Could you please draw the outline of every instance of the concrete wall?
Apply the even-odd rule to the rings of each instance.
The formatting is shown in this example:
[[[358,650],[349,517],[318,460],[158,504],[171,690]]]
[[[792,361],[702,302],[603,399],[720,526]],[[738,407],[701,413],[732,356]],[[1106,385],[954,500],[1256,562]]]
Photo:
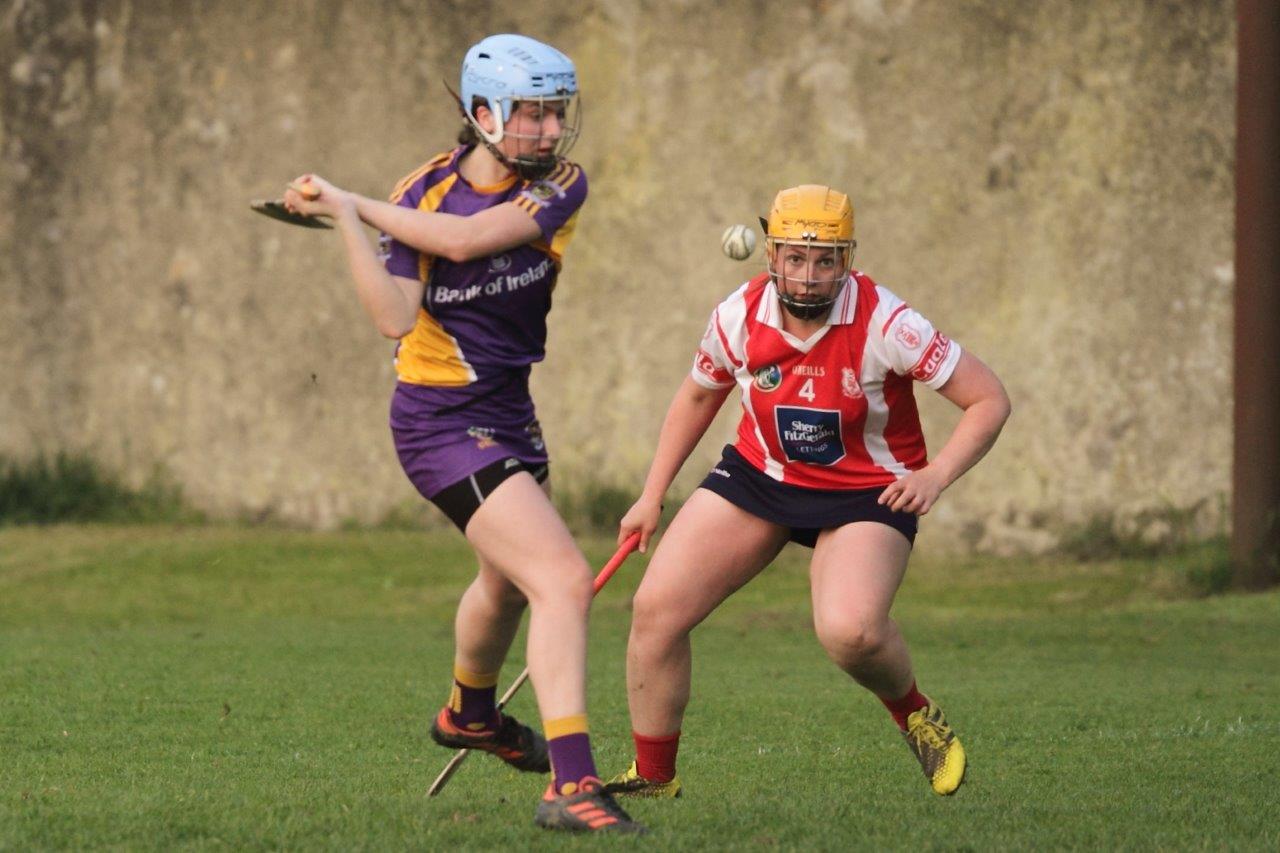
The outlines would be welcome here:
[[[585,94],[586,130],[574,153],[593,185],[555,300],[548,360],[535,371],[535,390],[561,487],[639,486],[666,405],[714,303],[760,267],[723,258],[717,240],[726,224],[755,221],[780,186],[821,181],[849,190],[857,206],[860,266],[997,369],[1014,397],[1016,414],[992,456],[947,495],[925,528],[934,545],[1004,549],[1047,547],[1059,526],[1098,511],[1126,517],[1156,506],[1199,507],[1198,526],[1218,525],[1229,476],[1234,22],[1231,2],[858,0],[797,2],[364,2],[8,2],[0,7],[0,454],[79,448],[138,480],[163,467],[197,504],[217,514],[269,513],[315,525],[378,517],[417,498],[397,467],[385,424],[392,347],[375,333],[353,298],[337,238],[253,217],[245,205],[307,168],[364,193],[383,196],[398,178],[450,144],[458,123],[440,81],[453,81],[465,46],[491,32],[518,30],[553,42],[576,58]],[[679,485],[690,489],[734,427],[735,412],[719,420]],[[926,429],[938,448],[956,415],[925,390]]]

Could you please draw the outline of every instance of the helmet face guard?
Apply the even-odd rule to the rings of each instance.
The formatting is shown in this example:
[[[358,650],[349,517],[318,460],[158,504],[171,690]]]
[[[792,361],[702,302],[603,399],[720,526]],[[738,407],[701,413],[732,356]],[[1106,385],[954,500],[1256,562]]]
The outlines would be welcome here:
[[[487,37],[469,50],[462,64],[460,101],[464,114],[488,149],[506,166],[527,180],[545,177],[570,150],[578,137],[581,120],[581,111],[575,67],[568,57],[554,48],[525,36],[503,34]],[[560,131],[549,151],[544,151],[544,116],[548,110],[560,116]],[[486,104],[494,117],[496,126],[492,132],[484,130],[473,112],[479,103]],[[515,153],[506,153],[498,146],[508,137],[515,141]],[[537,121],[520,113],[531,102]],[[537,132],[529,133],[524,126],[535,128]]]
[[[508,117],[506,121],[498,124],[495,133],[488,133],[480,126],[473,115],[468,114],[468,118],[484,142],[509,168],[513,168],[522,178],[533,179],[544,177],[568,154],[578,137],[582,114],[579,95],[575,92],[564,94],[525,96],[497,107],[489,106],[496,119],[500,114]],[[560,115],[560,134],[554,137],[550,152],[541,153],[546,139],[543,120],[521,115],[527,104],[534,104],[533,113],[539,117],[551,111]],[[515,140],[517,153],[513,156],[502,152],[498,147],[504,138]],[[535,133],[519,132],[521,122],[537,128]],[[516,127],[507,127],[513,115]]]
[[[825,316],[838,297],[849,276],[855,248],[853,208],[846,195],[824,186],[804,185],[778,192],[767,220],[762,219],[766,237],[766,255],[768,270],[783,308],[798,320],[814,320]],[[804,261],[804,273],[798,276],[788,272],[787,265],[793,257]]]

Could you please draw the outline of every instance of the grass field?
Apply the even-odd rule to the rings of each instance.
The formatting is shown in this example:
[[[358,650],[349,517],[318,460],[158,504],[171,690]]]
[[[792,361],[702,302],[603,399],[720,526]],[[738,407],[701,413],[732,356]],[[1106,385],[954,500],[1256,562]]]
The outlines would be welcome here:
[[[426,724],[449,684],[452,607],[471,574],[471,557],[457,535],[386,532],[311,534],[266,529],[66,526],[0,528],[0,849],[111,847],[132,848],[458,849],[597,846],[605,841],[548,835],[530,825],[545,780],[508,771],[487,756],[472,758],[438,799],[423,794],[449,755],[426,740]],[[972,756],[969,781],[953,799],[933,796],[884,710],[832,667],[811,635],[803,551],[790,551],[695,634],[695,693],[681,749],[684,799],[631,807],[654,832],[643,844],[663,848],[1280,848],[1280,594],[1188,598],[1200,553],[1155,561],[1074,563],[923,559],[913,566],[895,612],[913,646],[921,686],[942,702]],[[591,720],[602,771],[621,769],[630,755],[622,677],[628,603],[644,561],[633,557],[597,601],[592,626]],[[613,550],[606,540],[587,540],[587,552],[597,566]],[[520,717],[535,717],[527,690],[512,706]],[[519,671],[519,654],[502,681]]]

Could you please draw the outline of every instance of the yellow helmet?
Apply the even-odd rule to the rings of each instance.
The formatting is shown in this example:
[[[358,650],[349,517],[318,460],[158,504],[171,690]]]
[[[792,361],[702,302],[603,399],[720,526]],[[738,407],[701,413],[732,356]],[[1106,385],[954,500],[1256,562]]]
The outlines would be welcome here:
[[[815,185],[803,185],[782,190],[776,195],[765,226],[767,239],[771,244],[777,241],[806,242],[816,245],[853,248],[856,244],[854,240],[854,210],[847,195],[825,186]]]
[[[815,185],[802,185],[780,191],[775,198],[767,220],[760,220],[766,234],[766,249],[769,272],[777,288],[779,299],[790,313],[802,319],[812,319],[823,315],[835,301],[851,269],[856,242],[854,238],[854,212],[849,196],[827,186]],[[804,281],[804,285],[809,288],[835,280],[839,282],[829,296],[818,297],[811,293],[802,294],[794,293],[785,285],[800,280],[788,277],[785,281],[775,267],[779,247],[794,246],[805,248],[830,248],[836,251],[824,263],[835,264],[836,279],[823,277],[822,281]]]

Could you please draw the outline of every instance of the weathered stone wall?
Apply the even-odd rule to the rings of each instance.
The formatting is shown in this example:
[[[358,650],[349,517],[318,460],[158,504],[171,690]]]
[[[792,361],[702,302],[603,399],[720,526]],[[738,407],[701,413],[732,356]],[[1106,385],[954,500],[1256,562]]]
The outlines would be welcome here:
[[[361,316],[334,236],[284,227],[252,215],[245,204],[307,168],[374,196],[452,141],[457,122],[440,81],[453,79],[466,46],[489,32],[520,31],[551,41],[576,58],[585,92],[586,130],[574,153],[593,184],[557,295],[548,361],[535,371],[535,389],[561,486],[638,486],[671,392],[681,379],[711,307],[760,264],[734,264],[717,251],[721,229],[763,213],[778,187],[820,181],[848,189],[858,210],[859,264],[1001,373],[1017,411],[992,456],[947,495],[928,525],[933,542],[988,548],[1046,545],[1045,529],[1099,511],[1123,515],[1151,505],[1206,506],[1199,523],[1212,525],[1229,477],[1234,28],[1232,3],[819,0],[786,4],[669,2],[244,2],[8,1],[0,14],[0,454],[79,448],[140,480],[159,465],[214,514],[267,513],[326,526],[348,517],[370,520],[417,498],[398,469],[385,425],[392,349]],[[680,484],[687,490],[732,432],[735,411],[716,423]],[[956,418],[946,403],[923,391],[926,425],[936,449]]]

